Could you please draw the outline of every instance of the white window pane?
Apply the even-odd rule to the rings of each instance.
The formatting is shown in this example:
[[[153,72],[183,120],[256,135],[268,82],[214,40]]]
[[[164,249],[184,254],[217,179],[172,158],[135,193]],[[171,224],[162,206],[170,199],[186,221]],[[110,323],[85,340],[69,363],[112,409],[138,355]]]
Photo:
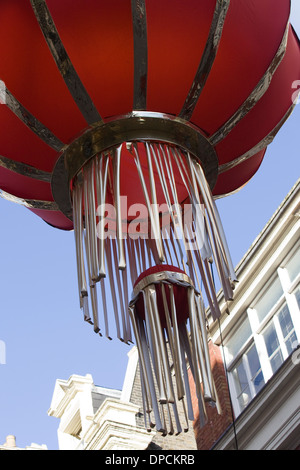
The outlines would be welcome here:
[[[261,388],[265,385],[265,382],[262,370],[260,369],[257,373],[257,374],[253,379],[253,384],[255,388],[255,392],[258,393]]]
[[[291,354],[295,346],[295,342],[296,344],[298,343],[297,338],[291,316],[288,308],[287,305],[284,305],[278,314],[278,317],[282,333],[287,350],[288,354]]]
[[[288,355],[289,355],[293,352],[295,348],[298,344],[299,343],[296,334],[294,330],[285,340],[285,344],[287,349]]]
[[[279,342],[277,334],[273,322],[264,330],[263,335],[267,350],[268,355],[272,369],[273,373],[277,372],[276,371],[283,362],[283,356],[281,351]]]
[[[265,382],[263,376],[259,359],[255,345],[253,345],[247,353],[247,356],[249,367],[251,374],[251,379],[256,393],[261,389]]]
[[[299,310],[300,308],[300,286],[298,286],[294,292],[294,294],[296,298],[298,305]]]
[[[265,341],[268,354],[269,358],[279,346],[279,342],[275,328],[273,323],[271,323],[266,329],[263,334]]]
[[[288,272],[289,276],[291,282],[293,282],[297,275],[299,274],[300,270],[300,248],[298,248],[298,249],[296,252],[287,263],[286,266],[285,266]]]
[[[280,367],[284,360],[283,357],[281,350],[280,349],[271,357],[270,361],[273,373],[275,373],[279,367]]]
[[[242,324],[230,338],[226,345],[226,357],[227,361],[230,361],[236,357],[238,353],[246,342],[250,337],[252,333],[248,317],[246,317]]]
[[[289,310],[286,304],[281,308],[281,309],[279,313],[278,314],[279,321],[284,338],[288,336],[294,329],[294,325],[293,325]]]
[[[263,376],[260,363],[255,344],[252,345],[245,353],[232,371],[232,375],[234,380],[235,395],[241,411],[248,405],[253,398],[263,386],[265,382]]]
[[[255,305],[254,307],[257,313],[260,322],[261,322],[280,298],[283,294],[283,290],[278,276],[271,284],[266,292]]]
[[[251,400],[250,389],[245,370],[242,361],[240,361],[240,362],[233,371],[234,382],[236,393],[237,399],[239,403],[240,409],[243,410]]]

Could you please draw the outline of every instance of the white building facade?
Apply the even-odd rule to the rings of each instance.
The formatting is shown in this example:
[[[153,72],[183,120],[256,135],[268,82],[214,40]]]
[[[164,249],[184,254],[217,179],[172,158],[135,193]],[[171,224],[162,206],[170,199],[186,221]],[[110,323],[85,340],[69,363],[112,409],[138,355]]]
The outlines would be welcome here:
[[[221,328],[216,324],[211,326],[212,340],[219,345],[223,342],[228,380],[235,421],[216,445],[215,449],[227,449],[231,448],[248,449],[295,449],[300,447],[300,261],[300,181],[298,181],[287,196],[264,229],[254,242],[237,267],[238,284],[236,288],[234,301],[229,305],[225,305],[224,300],[220,298],[222,315]]]

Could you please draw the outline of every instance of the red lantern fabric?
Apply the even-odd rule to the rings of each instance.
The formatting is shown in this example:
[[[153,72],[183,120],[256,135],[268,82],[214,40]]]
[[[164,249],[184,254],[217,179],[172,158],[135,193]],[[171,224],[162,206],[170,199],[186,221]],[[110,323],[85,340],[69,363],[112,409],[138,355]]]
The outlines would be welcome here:
[[[213,192],[215,196],[227,194],[240,188],[254,175],[261,163],[268,143],[266,139],[282,123],[292,107],[292,82],[300,79],[300,46],[295,33],[289,24],[290,0],[230,0],[216,56],[202,92],[188,120],[212,140],[218,157],[219,173]],[[0,30],[1,54],[0,77],[9,92],[22,106],[21,116],[33,116],[56,137],[55,145],[51,147],[38,137],[9,106],[0,105],[0,155],[13,162],[20,162],[49,174],[49,181],[40,181],[0,166],[0,189],[20,198],[53,202],[50,183],[51,173],[64,147],[85,131],[89,126],[72,97],[47,45],[34,12],[33,1],[3,0],[0,5],[1,26]],[[122,0],[103,2],[96,0],[47,0],[47,6],[68,56],[104,123],[109,117],[130,114],[134,109],[134,37],[131,2]],[[147,95],[145,110],[185,118],[184,105],[204,52],[218,3],[214,0],[146,0],[147,36]],[[264,77],[263,94],[248,112],[220,137],[217,133],[236,113]],[[40,217],[55,227],[68,230],[73,228],[72,221],[56,209],[30,208]],[[126,189],[133,200],[137,190],[134,185]],[[248,158],[242,158],[251,151],[253,155]],[[239,164],[233,165],[240,158]]]
[[[98,307],[98,286],[101,290],[102,311],[106,336],[111,339],[108,317],[114,316],[117,337],[129,345],[134,332],[139,353],[145,424],[150,430],[154,423],[162,434],[178,432],[188,429],[188,419],[194,421],[186,357],[194,378],[201,424],[206,423],[205,401],[212,401],[220,409],[213,379],[207,342],[206,312],[200,277],[213,320],[220,316],[211,267],[215,263],[226,301],[231,301],[236,278],[213,197],[226,195],[241,188],[258,170],[267,148],[293,109],[293,83],[300,79],[300,44],[289,22],[290,0],[63,0],[1,0],[0,5],[0,40],[1,44],[0,81],[0,188],[1,195],[19,201],[52,226],[66,231],[74,228],[76,249],[79,299],[85,320],[93,324],[95,332],[102,335]],[[128,214],[123,218],[120,196],[127,196],[127,206],[146,202],[147,210],[145,236],[153,229],[153,237],[122,237],[132,219]],[[102,202],[116,205],[116,237],[105,238],[105,225],[97,209]],[[186,201],[191,202],[193,219],[185,223],[182,240],[177,237],[181,206]],[[163,237],[167,227],[162,222],[157,206],[166,200],[166,213],[172,216],[168,240]],[[181,426],[178,405],[183,407],[185,422]],[[187,242],[189,234],[194,242],[192,250]],[[129,287],[133,285],[133,296],[129,302]]]

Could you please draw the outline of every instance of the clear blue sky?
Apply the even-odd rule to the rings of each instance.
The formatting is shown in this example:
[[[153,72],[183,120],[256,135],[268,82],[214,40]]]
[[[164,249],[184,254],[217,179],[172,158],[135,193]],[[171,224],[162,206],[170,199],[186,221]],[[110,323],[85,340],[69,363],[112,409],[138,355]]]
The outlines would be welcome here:
[[[57,434],[58,420],[47,415],[56,379],[68,379],[71,374],[92,374],[95,383],[104,387],[121,388],[126,368],[128,347],[117,340],[110,342],[94,334],[91,326],[83,322],[78,304],[74,241],[73,234],[53,229],[29,211],[24,208],[0,199],[1,226],[0,237],[1,246],[0,267],[0,340],[5,341],[7,354],[6,365],[0,365],[0,444],[4,443],[6,435],[14,433],[21,448],[33,442],[47,445],[49,449],[57,449]],[[268,150],[264,161],[259,171],[246,187],[233,196],[217,201],[223,222],[234,264],[238,262],[300,176],[299,142],[300,128],[300,103],[293,114]],[[300,36],[300,0],[293,0],[292,23]]]

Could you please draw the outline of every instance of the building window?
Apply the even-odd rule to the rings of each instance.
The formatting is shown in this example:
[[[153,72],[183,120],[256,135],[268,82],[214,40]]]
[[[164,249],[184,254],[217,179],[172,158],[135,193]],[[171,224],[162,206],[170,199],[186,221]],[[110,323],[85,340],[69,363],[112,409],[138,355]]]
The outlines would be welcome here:
[[[229,383],[234,409],[236,416],[245,408],[293,351],[300,342],[300,251],[298,247],[287,260],[283,262],[266,285],[260,296],[253,300],[236,329],[227,340],[225,344],[225,354],[226,362],[229,373]]]
[[[232,371],[232,377],[233,375],[235,389],[237,393],[236,397],[238,401],[240,409],[244,409],[261,388],[264,384],[264,380],[257,351],[254,343],[243,355]]]
[[[262,322],[277,303],[283,295],[283,289],[280,280],[277,275],[273,281],[272,281],[263,295],[254,305],[255,310],[256,310],[259,322]]]
[[[300,308],[300,286],[298,286],[294,293],[298,306],[299,310]]]
[[[285,303],[280,309],[278,313],[274,315],[272,319],[262,333],[265,342],[269,360],[274,374],[284,361],[284,359],[290,355],[296,344],[298,344],[294,326],[289,310]]]

